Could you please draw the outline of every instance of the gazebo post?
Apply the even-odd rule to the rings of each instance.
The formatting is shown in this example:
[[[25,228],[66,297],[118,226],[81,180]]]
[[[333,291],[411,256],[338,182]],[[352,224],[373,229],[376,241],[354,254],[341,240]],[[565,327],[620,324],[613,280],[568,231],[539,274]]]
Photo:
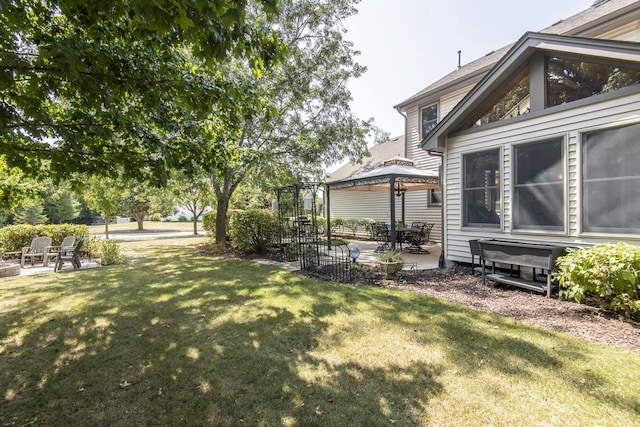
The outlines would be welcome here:
[[[396,248],[396,230],[395,217],[396,219],[395,210],[395,194],[394,190],[395,186],[395,180],[396,180],[395,176],[391,176],[390,181],[390,230],[391,248],[395,250]]]

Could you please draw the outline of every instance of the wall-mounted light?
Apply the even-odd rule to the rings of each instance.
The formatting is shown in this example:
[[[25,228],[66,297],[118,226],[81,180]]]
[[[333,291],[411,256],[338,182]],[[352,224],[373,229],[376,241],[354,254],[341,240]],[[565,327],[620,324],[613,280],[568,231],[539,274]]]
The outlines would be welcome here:
[[[396,191],[396,196],[398,196],[398,197],[406,193],[407,189],[402,183],[396,182],[394,188],[395,193]]]

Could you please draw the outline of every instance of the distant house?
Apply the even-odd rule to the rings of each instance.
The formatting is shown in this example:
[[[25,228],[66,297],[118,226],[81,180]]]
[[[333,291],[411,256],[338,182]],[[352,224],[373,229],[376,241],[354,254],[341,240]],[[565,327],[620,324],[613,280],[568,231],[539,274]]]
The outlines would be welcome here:
[[[360,191],[356,193],[349,191],[331,191],[330,218],[355,219],[370,218],[378,221],[390,223],[389,195],[387,192],[373,191]],[[326,182],[338,181],[382,167],[384,162],[397,156],[405,157],[406,148],[404,136],[397,136],[387,141],[377,144],[369,148],[370,156],[365,157],[360,164],[347,163],[333,172],[326,180]],[[409,224],[415,221],[422,221],[432,223],[437,223],[438,227],[434,229],[430,236],[432,240],[439,240],[441,233],[439,228],[440,224],[440,190],[422,190],[405,193],[405,222]],[[400,220],[401,204],[401,197],[396,197],[396,220]],[[419,163],[415,161],[415,166],[423,167]]]
[[[527,33],[518,41],[458,69],[396,106],[406,117],[407,157],[417,159],[428,169],[443,162],[443,251],[448,260],[470,262],[468,240],[475,238],[504,238],[531,241],[582,243],[640,239],[640,121],[640,14],[640,2],[625,0],[599,0],[590,8],[537,33]]]

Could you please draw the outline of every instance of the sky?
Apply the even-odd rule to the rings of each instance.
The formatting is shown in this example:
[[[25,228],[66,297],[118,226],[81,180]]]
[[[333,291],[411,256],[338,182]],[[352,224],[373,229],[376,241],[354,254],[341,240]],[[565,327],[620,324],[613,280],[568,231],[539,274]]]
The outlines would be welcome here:
[[[345,38],[353,42],[355,49],[361,52],[356,61],[368,67],[367,72],[360,78],[351,82],[349,86],[353,96],[352,111],[361,119],[374,118],[376,125],[393,136],[404,135],[404,119],[393,107],[455,69],[458,64],[458,50],[462,50],[461,61],[463,65],[518,40],[526,31],[538,31],[588,8],[593,4],[593,0],[363,0],[356,6],[359,13],[343,22],[347,31]]]

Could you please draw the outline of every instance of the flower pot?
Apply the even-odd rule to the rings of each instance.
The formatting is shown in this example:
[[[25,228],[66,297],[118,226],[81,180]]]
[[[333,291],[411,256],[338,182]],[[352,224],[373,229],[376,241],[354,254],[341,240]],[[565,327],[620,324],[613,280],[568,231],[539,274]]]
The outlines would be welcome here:
[[[389,276],[389,275],[393,275],[402,270],[402,269],[404,265],[404,261],[379,261],[379,267],[381,271],[382,272]]]

